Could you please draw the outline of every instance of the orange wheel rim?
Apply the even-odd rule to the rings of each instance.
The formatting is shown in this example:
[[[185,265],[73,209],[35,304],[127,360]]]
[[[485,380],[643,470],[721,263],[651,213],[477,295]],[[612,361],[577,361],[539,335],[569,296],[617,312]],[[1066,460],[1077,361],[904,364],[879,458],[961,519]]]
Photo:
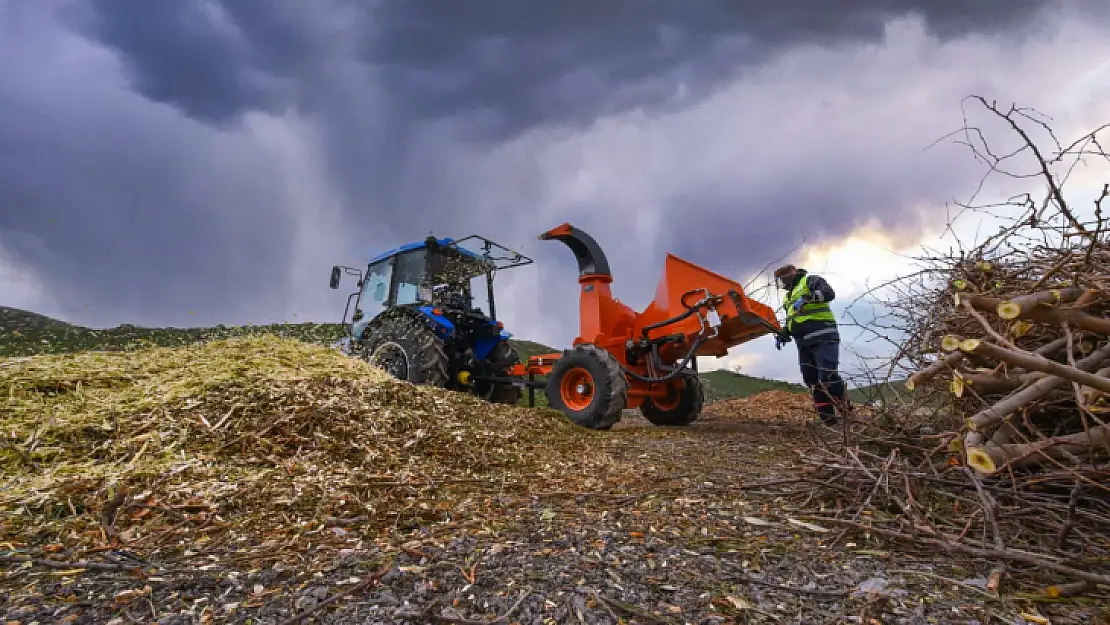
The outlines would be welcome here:
[[[667,388],[667,394],[663,397],[652,397],[652,403],[658,408],[662,410],[668,411],[676,409],[680,403],[681,391],[680,383],[669,384]]]
[[[580,411],[586,409],[592,402],[594,395],[594,386],[592,375],[586,370],[582,368],[573,368],[563,376],[560,386],[560,395],[565,406],[571,410]]]

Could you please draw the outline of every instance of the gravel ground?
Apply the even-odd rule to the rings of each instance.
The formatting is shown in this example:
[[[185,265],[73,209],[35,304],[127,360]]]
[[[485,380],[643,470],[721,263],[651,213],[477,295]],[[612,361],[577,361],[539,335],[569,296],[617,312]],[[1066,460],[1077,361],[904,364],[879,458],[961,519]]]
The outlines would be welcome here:
[[[800,520],[806,510],[788,505],[778,484],[796,474],[797,447],[811,434],[799,420],[726,420],[712,417],[674,434],[630,416],[611,432],[617,443],[606,449],[626,466],[624,475],[599,475],[596,492],[543,491],[543,485],[528,493],[485,494],[481,516],[455,518],[409,531],[364,537],[356,524],[329,528],[350,546],[336,550],[321,546],[274,566],[236,565],[231,553],[207,570],[197,565],[140,576],[121,571],[73,572],[9,563],[0,583],[0,616],[7,625],[41,623],[255,623],[518,623],[522,624],[709,623],[1108,623],[1110,612],[1093,602],[1047,603],[984,591],[990,563],[960,562],[939,555],[902,553],[873,537],[840,535],[839,528],[821,528]],[[127,562],[125,554],[115,553],[116,562]]]

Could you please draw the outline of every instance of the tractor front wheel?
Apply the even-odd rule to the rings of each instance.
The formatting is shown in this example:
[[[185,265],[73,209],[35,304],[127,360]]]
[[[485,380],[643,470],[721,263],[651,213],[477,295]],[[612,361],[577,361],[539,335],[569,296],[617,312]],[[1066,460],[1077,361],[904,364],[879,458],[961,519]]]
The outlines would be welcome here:
[[[668,395],[665,399],[645,398],[640,407],[641,413],[650,423],[659,426],[684,426],[692,424],[700,416],[704,403],[704,388],[699,377],[695,375],[682,375],[679,384],[668,384]]]
[[[420,320],[410,315],[398,315],[380,319],[366,330],[365,338],[362,342],[361,356],[367,362],[384,370],[394,377],[418,385],[426,385],[444,388],[449,380],[449,364],[441,340]]]
[[[620,419],[627,402],[628,383],[617,361],[609,352],[591,344],[582,344],[567,352],[555,363],[547,381],[546,393],[549,405],[565,414],[574,422],[588,428],[602,430],[611,429]]]

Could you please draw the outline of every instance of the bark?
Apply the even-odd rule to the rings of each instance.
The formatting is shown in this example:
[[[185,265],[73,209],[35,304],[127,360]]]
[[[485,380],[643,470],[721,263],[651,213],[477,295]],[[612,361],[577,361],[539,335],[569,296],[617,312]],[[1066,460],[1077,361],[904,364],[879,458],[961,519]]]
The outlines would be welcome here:
[[[987,428],[997,423],[1013,412],[1045,396],[1055,389],[1067,384],[1068,380],[1064,378],[1045,375],[1032,384],[974,415],[968,419],[968,426],[973,430],[979,430]],[[1090,371],[1110,357],[1110,342],[1075,364],[1080,371]],[[1106,378],[1098,378],[1106,382]]]
[[[1031,353],[1006,348],[988,343],[978,339],[969,339],[961,342],[960,350],[979,354],[1012,365],[1022,367],[1029,370],[1041,371],[1052,376],[1056,376],[1080,383],[1105,392],[1110,392],[1110,379],[1100,377],[1092,373],[1053,361]]]
[[[1110,319],[1095,316],[1076,309],[1060,309],[1036,307],[1021,313],[1018,318],[1033,321],[1058,324],[1063,323],[1070,323],[1081,329],[1098,334],[1110,334]],[[973,307],[978,310],[990,312],[997,312],[1001,299],[987,296],[973,295],[969,296],[959,296],[961,300],[966,297]]]
[[[946,369],[952,369],[965,360],[966,356],[963,352],[955,352],[948,354],[937,362],[914,374],[905,382],[905,386],[908,390],[912,391],[921,384],[927,382]]]
[[[965,384],[970,385],[973,390],[980,395],[989,394],[1009,393],[1033,383],[1048,375],[1041,371],[1028,372],[1023,369],[1015,371],[1010,368],[1008,369],[1016,375],[1004,375],[996,372],[988,373],[968,373],[962,374],[965,380]],[[1047,357],[1066,345],[1067,337],[1061,337],[1034,350],[1033,354]],[[1110,377],[1099,373],[1095,373],[1101,377]]]
[[[1089,290],[1081,287],[1067,287],[1060,289],[1052,289],[1020,296],[1007,301],[1000,302],[996,308],[998,316],[1007,320],[1019,318],[1023,311],[1027,312],[1039,306],[1050,306],[1060,303],[1067,303],[1074,302]]]
[[[1005,466],[1017,470],[1039,467],[1048,459],[1060,461],[1069,460],[1073,456],[1084,457],[1093,452],[1103,457],[1110,453],[1110,425],[1105,425],[1074,434],[1029,443],[1013,444],[1002,444],[988,443],[966,449],[968,465],[986,474],[994,474]]]

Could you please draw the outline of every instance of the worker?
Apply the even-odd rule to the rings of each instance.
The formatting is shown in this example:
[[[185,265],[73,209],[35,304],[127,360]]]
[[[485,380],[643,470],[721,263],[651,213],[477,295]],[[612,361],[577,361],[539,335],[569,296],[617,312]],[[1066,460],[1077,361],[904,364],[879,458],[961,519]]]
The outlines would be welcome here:
[[[805,384],[810,389],[817,414],[826,425],[836,425],[839,415],[850,409],[844,382],[838,374],[840,340],[837,323],[829,305],[835,298],[835,292],[823,278],[791,265],[785,265],[775,271],[774,276],[786,293],[784,304],[787,319],[784,329],[776,338],[776,350],[793,339],[797,346],[801,373]]]

